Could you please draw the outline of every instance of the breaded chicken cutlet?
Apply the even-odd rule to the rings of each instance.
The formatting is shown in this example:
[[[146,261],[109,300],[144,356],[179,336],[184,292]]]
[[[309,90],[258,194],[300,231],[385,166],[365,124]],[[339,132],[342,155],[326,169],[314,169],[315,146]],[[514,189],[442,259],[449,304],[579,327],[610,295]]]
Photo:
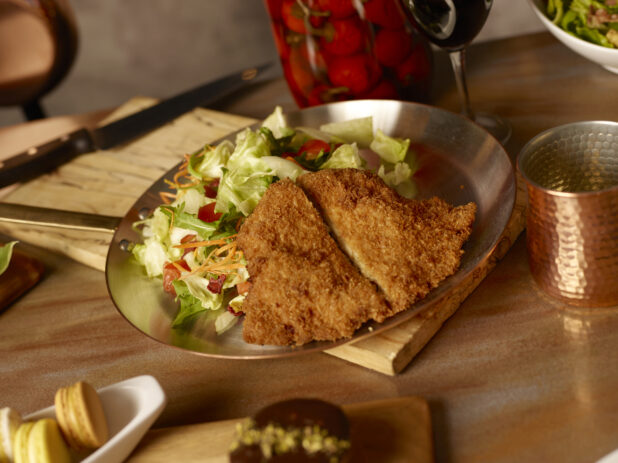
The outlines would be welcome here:
[[[315,340],[334,340],[351,336],[363,323],[371,319],[383,321],[391,310],[379,290],[363,276],[338,247],[319,214],[300,188],[287,178],[271,185],[238,233],[237,242],[245,255],[253,284],[242,306],[246,316],[243,325],[243,338],[250,344],[299,345]]]
[[[401,197],[397,192],[390,188],[376,175],[367,171],[354,169],[321,170],[300,176],[297,182],[317,208],[331,229],[340,246],[356,265],[364,276],[376,283],[383,292],[392,309],[391,315],[406,309],[412,304],[425,296],[443,280],[458,269],[463,252],[461,248],[470,235],[476,210],[474,202],[455,208],[439,198],[424,200],[411,200]]]

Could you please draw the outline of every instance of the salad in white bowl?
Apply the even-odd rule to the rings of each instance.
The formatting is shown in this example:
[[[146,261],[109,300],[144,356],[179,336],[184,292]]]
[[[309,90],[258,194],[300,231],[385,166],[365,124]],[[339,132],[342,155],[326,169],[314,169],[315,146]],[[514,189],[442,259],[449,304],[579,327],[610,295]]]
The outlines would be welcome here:
[[[612,72],[618,73],[618,0],[528,0],[535,13],[552,34],[570,49],[584,57],[601,65]]]

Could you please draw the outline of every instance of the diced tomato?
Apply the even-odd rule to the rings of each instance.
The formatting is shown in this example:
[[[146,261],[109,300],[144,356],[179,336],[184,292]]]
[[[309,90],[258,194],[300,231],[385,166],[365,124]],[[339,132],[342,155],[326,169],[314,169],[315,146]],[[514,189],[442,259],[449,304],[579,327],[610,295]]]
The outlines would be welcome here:
[[[163,272],[163,287],[165,291],[175,297],[176,293],[172,282],[180,277],[181,273],[174,263],[169,262],[164,265]],[[180,266],[189,272],[190,268],[184,259],[175,262]]]
[[[299,149],[296,156],[300,156],[304,154],[306,159],[309,160],[315,159],[321,152],[327,153],[330,152],[330,146],[327,142],[320,140],[316,139],[312,139],[304,143]]]
[[[220,294],[223,288],[223,285],[226,279],[226,275],[225,274],[221,274],[216,278],[211,278],[208,283],[207,287],[209,291],[215,294]]]
[[[183,244],[191,241],[198,235],[194,234],[187,234],[189,235],[185,235],[181,240],[181,244],[182,242]]]
[[[200,208],[198,212],[198,219],[208,223],[213,222],[219,220],[223,213],[218,213],[214,212],[216,202],[212,202],[205,205]]]
[[[193,234],[188,234],[181,239],[181,244],[185,244],[192,241],[196,238],[197,235]],[[196,247],[190,247],[184,249],[183,257],[187,254],[194,251]]]
[[[217,191],[213,188],[207,185],[205,187],[204,185],[205,195],[207,197],[213,199],[215,199],[217,195]]]
[[[204,186],[205,196],[212,199],[215,199],[217,195],[217,188],[219,185],[219,181],[221,181],[217,178],[213,180],[208,184]]]
[[[247,281],[243,281],[245,282],[238,283],[236,286],[238,293],[242,295],[243,294],[247,294],[251,287],[251,282]]]
[[[234,316],[238,317],[244,315],[244,314],[242,311],[238,312],[233,309],[229,304],[227,307],[228,312],[232,313]]]

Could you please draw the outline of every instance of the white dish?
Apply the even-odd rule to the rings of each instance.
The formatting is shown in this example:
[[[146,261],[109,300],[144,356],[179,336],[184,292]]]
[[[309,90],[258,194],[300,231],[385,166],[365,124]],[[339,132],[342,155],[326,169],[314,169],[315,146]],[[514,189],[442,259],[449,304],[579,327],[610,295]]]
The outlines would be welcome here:
[[[153,376],[144,375],[125,380],[97,390],[102,403],[108,424],[110,437],[107,443],[85,458],[81,463],[120,463],[126,459],[163,410],[167,402],[165,394],[157,380]],[[24,417],[24,420],[34,420],[44,418],[55,418],[55,407],[51,406]]]
[[[613,73],[618,73],[618,49],[609,48],[594,44],[586,41],[568,33],[555,24],[545,15],[544,0],[527,0],[535,13],[551,33],[566,46],[578,54],[602,66]]]

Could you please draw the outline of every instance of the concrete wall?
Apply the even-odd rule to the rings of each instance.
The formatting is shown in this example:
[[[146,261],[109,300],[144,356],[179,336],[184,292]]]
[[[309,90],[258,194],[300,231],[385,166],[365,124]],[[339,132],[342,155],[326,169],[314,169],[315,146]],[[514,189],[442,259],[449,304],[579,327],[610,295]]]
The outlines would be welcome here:
[[[136,94],[166,97],[227,72],[276,57],[267,15],[262,0],[71,0],[80,29],[80,47],[76,62],[70,74],[56,90],[43,100],[44,105],[50,115],[70,114],[117,106]],[[533,14],[526,0],[494,0],[494,5],[486,25],[477,40],[487,40],[542,30],[543,26]],[[19,110],[1,108],[0,113],[0,126],[23,121]]]

